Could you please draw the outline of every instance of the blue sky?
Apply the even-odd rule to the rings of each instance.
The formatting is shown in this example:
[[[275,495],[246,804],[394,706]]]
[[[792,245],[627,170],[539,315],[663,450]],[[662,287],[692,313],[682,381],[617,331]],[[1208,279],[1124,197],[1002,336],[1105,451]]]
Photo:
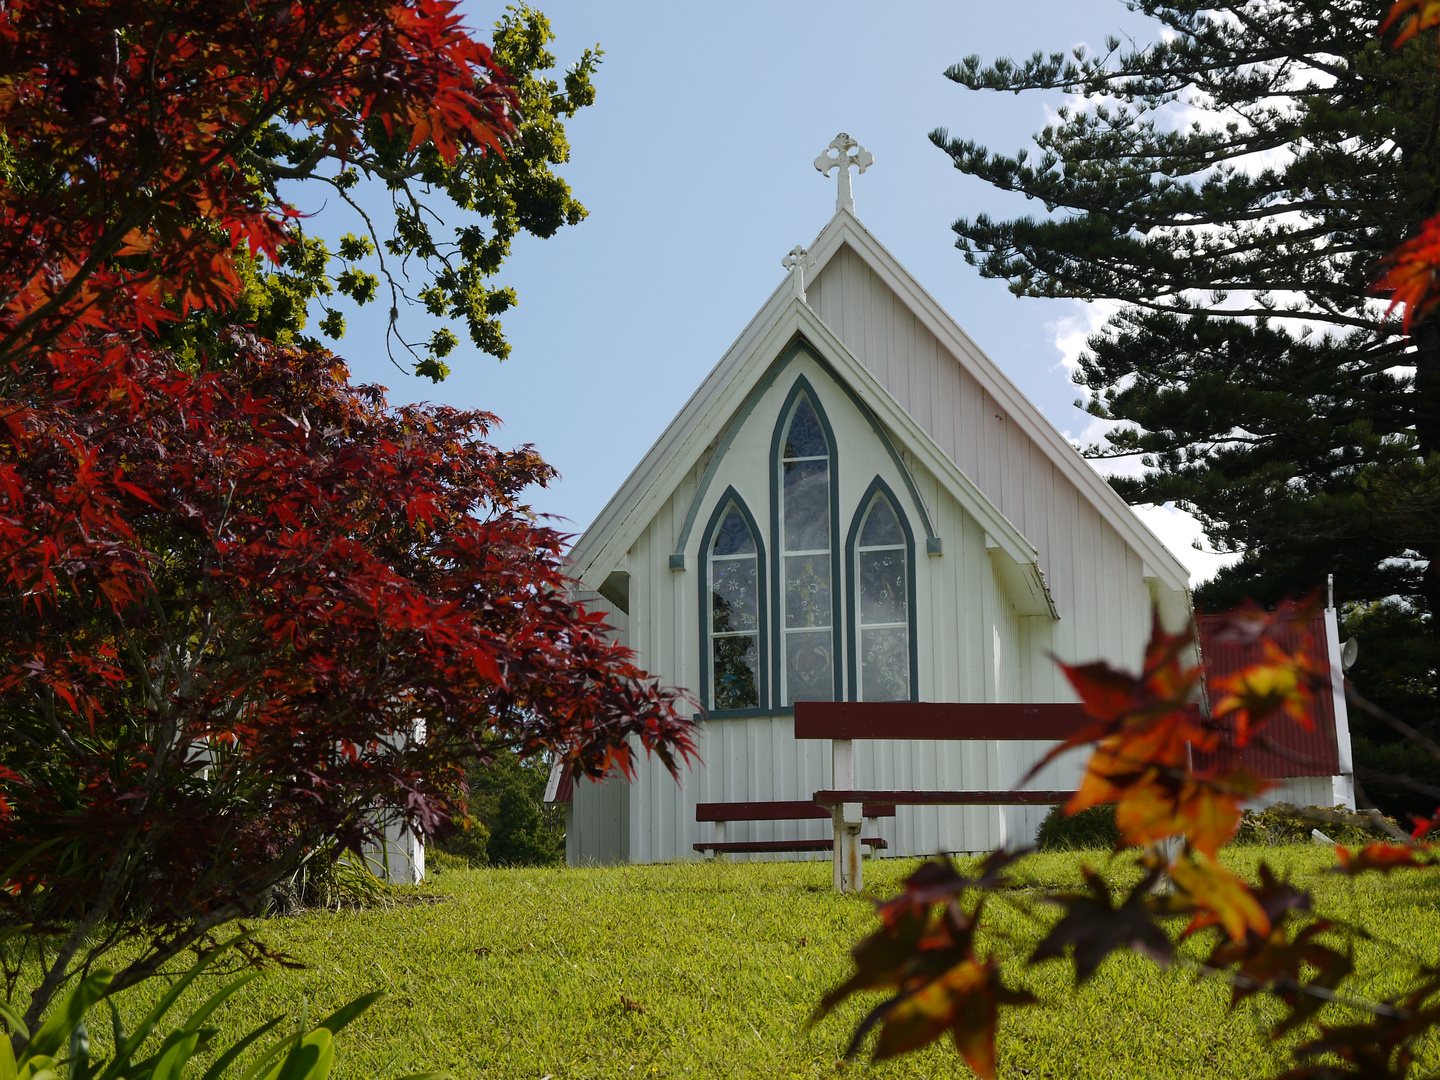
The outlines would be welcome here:
[[[1044,208],[960,175],[925,136],[937,125],[1006,153],[1028,145],[1060,97],[973,94],[942,78],[945,67],[975,52],[985,58],[1100,45],[1108,34],[1149,39],[1155,26],[1116,0],[1041,0],[1029,4],[745,2],[719,5],[551,1],[536,4],[553,20],[562,65],[596,42],[605,50],[596,103],[569,123],[574,160],[562,170],[591,216],[547,241],[522,240],[500,277],[519,292],[519,304],[503,321],[514,352],[503,365],[463,344],[448,360],[454,374],[438,386],[398,371],[385,357],[374,312],[347,311],[350,331],[338,347],[357,379],[386,384],[394,402],[427,400],[493,411],[506,421],[494,438],[502,445],[533,443],[562,477],[531,500],[537,511],[561,517],[560,527],[577,532],[588,524],[783,277],[780,259],[793,245],[809,243],[834,211],[835,184],[814,170],[813,159],[839,131],[848,131],[875,155],[875,165],[854,181],[858,215],[1065,434],[1083,439],[1089,418],[1071,405],[1077,395],[1064,363],[1102,313],[1077,301],[1017,300],[1001,282],[982,280],[955,249],[950,224],[958,215],[1043,213]],[[1195,529],[1163,507],[1146,516],[1191,571],[1207,577],[1216,563],[1186,546]],[[500,8],[471,0],[464,7],[471,27],[488,29]],[[310,226],[328,237],[353,227],[329,207]],[[431,323],[418,311],[402,314],[411,338],[427,336]]]

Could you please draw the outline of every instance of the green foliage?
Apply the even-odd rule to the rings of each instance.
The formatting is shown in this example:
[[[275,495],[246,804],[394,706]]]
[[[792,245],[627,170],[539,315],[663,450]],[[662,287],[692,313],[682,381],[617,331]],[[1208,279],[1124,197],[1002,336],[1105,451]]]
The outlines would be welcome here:
[[[487,855],[492,864],[500,866],[519,866],[553,864],[563,857],[563,847],[552,831],[546,827],[534,794],[521,783],[509,782],[500,788],[496,797],[495,823],[487,847]]]
[[[1104,804],[1087,809],[1072,815],[1065,815],[1062,805],[1053,807],[1042,822],[1037,834],[1037,846],[1040,851],[1110,850],[1115,848],[1120,838],[1115,821],[1115,804]]]
[[[542,800],[548,775],[548,765],[541,759],[523,759],[511,752],[500,752],[489,764],[471,767],[465,775],[468,786],[468,821],[462,829],[432,846],[475,865],[520,866],[552,865],[564,860],[563,810],[545,807]]]
[[[1440,737],[1440,703],[1436,690],[1436,673],[1440,666],[1440,640],[1432,631],[1432,617],[1421,607],[1394,598],[1377,603],[1356,603],[1343,606],[1341,616],[1342,637],[1355,639],[1359,647],[1357,659],[1346,675],[1367,700],[1396,716],[1406,720],[1432,738]],[[1407,785],[1406,780],[1420,781],[1440,791],[1440,762],[1385,724],[1359,709],[1351,708],[1349,718],[1357,774],[1367,798],[1389,816],[1407,822],[1410,815],[1431,816],[1440,800],[1440,795],[1425,794]]]
[[[1376,37],[1386,6],[1365,0],[1145,0],[1136,5],[1155,20],[1154,41],[1031,57],[1023,62],[964,60],[946,74],[959,85],[981,91],[1062,90],[1081,98],[1034,138],[1039,150],[1005,155],[939,129],[931,136],[962,172],[1035,200],[1050,213],[1001,221],[983,215],[954,222],[958,246],[984,276],[1005,279],[1017,295],[1118,301],[1122,308],[1089,342],[1076,375],[1090,413],[1117,423],[1093,456],[1140,459],[1145,472],[1112,481],[1130,503],[1174,503],[1198,516],[1214,546],[1245,555],[1197,592],[1210,609],[1231,607],[1246,595],[1264,603],[1313,590],[1333,571],[1340,598],[1372,602],[1399,595],[1420,613],[1440,610],[1440,539],[1440,327],[1420,328],[1411,342],[1368,291],[1381,260],[1434,212],[1440,169],[1433,138],[1440,83],[1434,35],[1422,34],[1397,52]],[[1433,642],[1428,657],[1408,656],[1405,682],[1437,683]]]
[[[358,910],[385,904],[392,901],[398,888],[376,876],[363,860],[356,857],[353,852],[332,850],[314,854],[294,875],[270,889],[270,910],[279,914],[292,914],[307,908]]]
[[[237,315],[276,342],[313,341],[302,335],[315,302],[337,293],[360,307],[376,300],[384,284],[390,309],[387,343],[392,360],[402,356],[416,373],[441,382],[451,370],[442,360],[459,345],[459,337],[446,325],[421,342],[399,335],[399,313],[408,303],[422,307],[429,315],[462,325],[475,349],[503,360],[510,352],[499,317],[518,302],[514,289],[491,282],[522,232],[544,239],[583,220],[587,212],[554,168],[569,161],[570,150],[563,123],[596,99],[592,78],[604,55],[598,47],[586,49],[561,78],[550,77],[558,58],[546,47],[555,39],[547,17],[525,4],[509,8],[495,26],[492,43],[495,58],[513,77],[521,114],[517,137],[503,156],[468,148],[447,164],[430,143],[411,151],[405,133],[388,134],[380,120],[366,125],[363,142],[342,157],[317,135],[274,124],[259,135],[246,162],[258,184],[301,183],[303,190],[322,187],[366,218],[369,236],[344,235],[333,252],[313,236],[289,249],[280,268],[247,279],[246,299]],[[326,306],[319,330],[331,339],[343,337],[346,321],[339,310]],[[207,335],[193,328],[178,332],[190,350]],[[388,202],[388,230],[375,205]],[[413,295],[407,283],[419,278]]]
[[[1307,808],[1346,818],[1343,822],[1311,820],[1290,804],[1280,803],[1259,811],[1246,809],[1233,844],[1243,846],[1258,845],[1271,846],[1309,843],[1312,830],[1318,828],[1338,843],[1357,845],[1390,838],[1365,815],[1345,812],[1342,808]],[[1058,805],[1044,819],[1037,833],[1037,849],[1043,852],[1112,850],[1119,841],[1114,804],[1106,804],[1066,816]],[[1355,749],[1357,758],[1363,761],[1368,753],[1376,768],[1395,774],[1418,774],[1440,785],[1440,766],[1422,752],[1400,745],[1378,748],[1357,739]],[[1366,790],[1372,799],[1377,796],[1369,785]],[[1381,788],[1388,795],[1394,795],[1388,788]]]
[[[427,868],[436,854],[461,860],[468,866],[482,866],[488,863],[488,851],[489,829],[476,815],[477,808],[472,801],[468,818],[456,832],[433,842],[427,848]]]
[[[1259,811],[1245,810],[1239,830],[1231,844],[1241,846],[1277,846],[1312,842],[1312,831],[1318,829],[1337,843],[1349,846],[1360,846],[1379,840],[1388,840],[1389,836],[1365,815],[1347,811],[1344,807],[1328,808],[1309,807],[1309,811],[1317,811],[1332,820],[1320,821],[1314,816],[1308,817],[1296,807],[1285,803],[1278,803]]]
[[[427,878],[432,875],[444,874],[471,869],[471,862],[467,857],[444,850],[432,845],[426,849],[425,864]]]
[[[1434,675],[1440,664],[1440,644],[1431,632],[1429,613],[1394,598],[1377,603],[1345,604],[1341,614],[1342,637],[1355,639],[1358,646],[1357,660],[1346,674],[1370,702],[1419,726],[1440,716],[1440,705]],[[1394,731],[1358,710],[1351,710],[1351,731],[1381,743],[1393,741],[1398,737]]]
[[[191,966],[174,978],[133,1028],[127,1029],[116,996],[127,1002],[141,995],[133,991],[110,995],[111,971],[97,968],[84,976],[54,1007],[33,1036],[25,1027],[18,1010],[8,1003],[0,1005],[0,1017],[12,1037],[0,1036],[0,1080],[57,1080],[64,1069],[71,1080],[181,1080],[188,1068],[198,1069],[202,1057],[212,1057],[201,1080],[214,1080],[237,1075],[243,1080],[326,1080],[335,1061],[334,1036],[368,1009],[381,995],[377,991],[354,998],[311,1028],[303,1007],[294,1034],[281,1034],[266,1045],[259,1042],[284,1019],[278,1014],[230,1040],[219,1039],[216,1011],[261,974],[255,970],[228,980],[196,1003],[179,1027],[166,1031],[162,1023],[191,988],[225,951],[248,935],[243,934],[199,956]],[[103,1001],[108,1009],[108,1055],[98,1039],[93,1042],[86,1017]],[[12,1047],[12,1038],[19,1046],[18,1056]]]
[[[1409,823],[1411,816],[1433,817],[1440,802],[1440,796],[1415,790],[1406,781],[1416,781],[1440,792],[1440,763],[1422,748],[1405,741],[1376,741],[1363,736],[1352,736],[1352,747],[1358,780],[1368,800],[1399,822]]]

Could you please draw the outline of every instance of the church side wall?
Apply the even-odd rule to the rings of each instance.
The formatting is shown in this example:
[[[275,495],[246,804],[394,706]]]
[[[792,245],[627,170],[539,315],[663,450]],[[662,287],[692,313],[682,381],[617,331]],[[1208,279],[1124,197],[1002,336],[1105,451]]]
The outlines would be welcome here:
[[[566,819],[566,858],[569,865],[616,864],[631,861],[630,828],[630,786],[623,778],[614,777],[602,783],[580,780],[575,783],[573,800]]]

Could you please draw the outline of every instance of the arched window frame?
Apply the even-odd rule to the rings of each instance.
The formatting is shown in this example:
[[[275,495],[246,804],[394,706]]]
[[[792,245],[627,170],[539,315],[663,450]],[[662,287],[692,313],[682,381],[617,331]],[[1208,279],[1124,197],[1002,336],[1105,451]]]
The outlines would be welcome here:
[[[859,564],[859,536],[862,525],[877,494],[882,494],[888,502],[899,523],[905,539],[907,608],[907,642],[908,646],[910,701],[918,701],[918,656],[916,600],[917,594],[914,534],[903,506],[893,491],[878,474],[860,499],[847,534],[845,556],[849,586],[846,593],[846,639],[847,671],[850,700],[863,700],[860,679],[860,635],[858,597],[860,587]]]
[[[699,595],[700,629],[700,692],[702,709],[710,716],[729,717],[767,714],[769,698],[767,663],[769,652],[769,596],[766,583],[767,563],[763,534],[744,500],[731,485],[725,491],[717,502],[702,536],[700,551]],[[756,545],[758,645],[757,658],[758,674],[758,704],[755,708],[735,710],[713,710],[712,670],[711,556],[715,533],[732,505],[741,513]]]
[[[843,606],[837,601],[842,595],[843,582],[839,516],[839,464],[838,443],[820,397],[808,379],[800,374],[782,404],[773,433],[769,459],[771,483],[771,609],[774,622],[771,650],[771,669],[775,674],[774,701],[778,711],[790,711],[785,704],[785,640],[783,508],[781,504],[783,485],[783,443],[797,401],[802,394],[808,398],[820,423],[829,451],[830,549],[832,610],[831,645],[833,658],[834,700],[844,700],[844,679],[842,618]]]

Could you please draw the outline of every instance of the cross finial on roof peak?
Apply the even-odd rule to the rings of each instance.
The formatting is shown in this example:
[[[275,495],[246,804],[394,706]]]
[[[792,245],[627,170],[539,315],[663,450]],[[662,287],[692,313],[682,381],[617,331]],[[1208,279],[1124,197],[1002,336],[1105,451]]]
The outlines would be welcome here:
[[[805,290],[805,271],[814,266],[815,261],[804,247],[798,245],[782,258],[782,266],[790,271],[795,296],[802,301],[806,301]]]
[[[842,209],[855,213],[849,168],[854,165],[861,174],[874,162],[873,155],[846,133],[841,132],[815,160],[815,167],[828,177],[831,169],[839,167],[836,207],[837,214]],[[835,156],[830,155],[831,150],[838,151]]]

